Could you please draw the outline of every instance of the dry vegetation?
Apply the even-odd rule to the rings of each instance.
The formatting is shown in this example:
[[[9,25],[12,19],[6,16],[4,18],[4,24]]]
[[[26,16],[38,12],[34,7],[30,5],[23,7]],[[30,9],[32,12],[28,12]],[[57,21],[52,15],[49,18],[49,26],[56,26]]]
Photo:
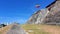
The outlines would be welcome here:
[[[23,29],[27,30],[25,31],[28,32],[30,34],[60,34],[60,26],[50,25],[41,25],[29,24],[25,24],[27,25],[22,25]],[[8,25],[8,26],[1,28],[0,29],[0,34],[6,34],[7,31],[8,33],[8,31],[11,27],[13,25]]]
[[[6,34],[6,32],[10,29],[12,25],[8,25],[8,26],[0,28],[0,34]]]
[[[30,25],[23,25],[23,28],[28,32],[31,34],[60,34],[60,26],[52,25],[34,25],[28,24]],[[29,30],[32,30],[34,32],[29,32]]]

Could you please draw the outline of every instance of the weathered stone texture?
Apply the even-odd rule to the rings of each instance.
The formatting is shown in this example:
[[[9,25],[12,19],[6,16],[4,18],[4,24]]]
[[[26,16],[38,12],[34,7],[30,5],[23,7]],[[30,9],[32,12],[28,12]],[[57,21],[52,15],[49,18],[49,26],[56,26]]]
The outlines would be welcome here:
[[[26,22],[32,24],[34,24],[44,23],[45,24],[60,24],[60,1],[56,0],[58,1],[56,1],[53,3],[48,7],[46,8],[48,9],[43,9],[38,11],[32,15],[30,19]],[[48,11],[49,9],[49,13],[47,13]],[[47,14],[46,16],[44,15]],[[41,21],[42,19],[42,23]]]

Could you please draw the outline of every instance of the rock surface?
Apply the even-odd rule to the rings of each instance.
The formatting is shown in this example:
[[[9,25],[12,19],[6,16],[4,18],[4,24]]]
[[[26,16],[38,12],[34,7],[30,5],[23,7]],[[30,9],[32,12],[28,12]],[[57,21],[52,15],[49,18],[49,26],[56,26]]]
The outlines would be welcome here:
[[[60,0],[58,0],[54,2],[47,7],[47,9],[44,9],[40,10],[33,14],[27,22],[29,24],[37,24],[41,23],[48,24],[60,24]],[[45,16],[45,14],[46,14],[46,15]]]
[[[44,23],[51,24],[60,24],[60,1],[57,1],[55,2],[53,7],[51,7],[51,9],[49,13],[44,20]]]
[[[42,9],[33,14],[27,22],[29,24],[37,24],[41,23],[48,13],[49,12],[48,9]]]

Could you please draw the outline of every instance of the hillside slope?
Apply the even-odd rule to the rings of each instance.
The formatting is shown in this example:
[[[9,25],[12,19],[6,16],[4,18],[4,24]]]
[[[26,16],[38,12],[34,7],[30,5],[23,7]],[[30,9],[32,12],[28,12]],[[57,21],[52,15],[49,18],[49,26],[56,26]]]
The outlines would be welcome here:
[[[43,24],[44,23],[51,24],[60,24],[60,1],[56,1],[53,6],[50,7],[50,12],[49,13],[44,20]]]
[[[26,34],[60,34],[60,26],[55,26],[54,25],[52,26],[52,25],[43,25],[41,24],[41,25],[37,25],[37,24],[26,24],[21,26],[25,30],[25,32],[27,32]],[[9,25],[0,29],[0,34],[12,34],[13,33],[13,34],[19,34],[19,33],[23,33],[24,32],[20,27],[20,26],[19,27],[18,26],[17,27],[14,26],[14,27],[12,27],[13,25]],[[21,29],[21,31],[18,30]],[[23,32],[21,32],[22,30]],[[16,33],[16,32],[18,32]],[[11,28],[12,27],[12,28]],[[25,33],[24,34],[25,34]]]
[[[42,9],[38,11],[31,16],[27,22],[29,24],[42,24],[40,23],[47,24],[60,24],[60,0],[56,0],[56,1],[49,5],[46,9]]]
[[[22,27],[18,24],[12,24],[10,25],[9,25],[0,29],[0,34],[27,34],[23,28],[20,28]]]
[[[60,34],[60,26],[52,25],[54,26],[50,25],[45,25],[39,24],[41,25],[35,24],[28,24],[21,26],[30,34]]]
[[[0,34],[6,34],[6,33],[12,26],[13,25],[10,25],[0,28]]]
[[[31,16],[27,22],[29,24],[36,24],[41,23],[42,19],[46,17],[46,14],[49,12],[48,9],[42,9],[38,11]]]

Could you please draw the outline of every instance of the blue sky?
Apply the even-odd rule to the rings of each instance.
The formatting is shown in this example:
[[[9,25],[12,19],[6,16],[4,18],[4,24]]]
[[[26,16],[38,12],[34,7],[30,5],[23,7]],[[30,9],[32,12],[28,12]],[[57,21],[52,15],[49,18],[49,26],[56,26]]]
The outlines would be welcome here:
[[[14,22],[18,22],[22,24],[26,22],[26,20],[28,20],[31,15],[38,10],[44,8],[48,5],[54,1],[56,0],[0,0],[0,23],[8,23],[6,22],[10,23]],[[40,5],[40,8],[36,8],[35,5],[38,4]]]

